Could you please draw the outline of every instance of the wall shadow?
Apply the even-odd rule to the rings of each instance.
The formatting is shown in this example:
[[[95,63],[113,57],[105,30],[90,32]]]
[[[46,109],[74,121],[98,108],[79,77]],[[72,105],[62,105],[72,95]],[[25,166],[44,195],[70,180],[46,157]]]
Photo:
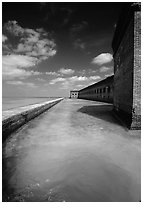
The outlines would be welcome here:
[[[123,126],[123,125],[115,116],[113,109],[113,105],[112,104],[108,105],[110,104],[105,105],[106,104],[102,105],[98,105],[84,106],[76,111],[79,112],[90,115],[91,116],[98,118],[111,123],[117,124],[121,126]]]

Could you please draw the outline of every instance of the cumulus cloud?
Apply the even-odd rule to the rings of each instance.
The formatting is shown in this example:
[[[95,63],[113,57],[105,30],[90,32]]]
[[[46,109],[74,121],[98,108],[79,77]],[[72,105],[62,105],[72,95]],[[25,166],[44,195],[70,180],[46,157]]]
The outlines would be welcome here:
[[[67,75],[73,74],[75,71],[73,69],[69,69],[61,68],[59,71],[59,73]]]
[[[101,65],[111,62],[113,58],[112,54],[108,53],[103,53],[97,56],[98,57],[93,58],[92,63],[94,64]]]
[[[14,45],[13,47],[13,51],[14,53],[18,53],[34,57],[38,57],[40,59],[46,59],[56,54],[56,50],[55,48],[56,44],[55,44],[53,39],[49,39],[49,34],[41,28],[42,29],[35,29],[23,28],[15,21],[8,21],[4,26],[3,31],[7,33],[13,37],[15,37],[15,40],[17,40],[17,44],[16,49]]]
[[[55,55],[56,53],[56,48],[55,50],[56,45],[53,39],[49,39],[49,33],[48,33],[41,28],[37,29],[33,29],[25,28],[21,27],[16,21],[9,21],[3,25],[3,32],[8,34],[9,38],[8,44],[7,41],[6,43],[7,38],[4,34],[3,37],[3,71],[4,79],[7,78],[23,77],[27,77],[31,75],[31,74],[34,75],[34,71],[32,72],[27,70],[27,68],[32,67],[44,60],[48,59],[50,57]]]

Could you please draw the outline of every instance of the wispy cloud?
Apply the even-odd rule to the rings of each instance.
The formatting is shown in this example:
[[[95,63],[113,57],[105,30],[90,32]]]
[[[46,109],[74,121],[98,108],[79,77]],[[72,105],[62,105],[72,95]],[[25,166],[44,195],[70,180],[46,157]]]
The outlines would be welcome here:
[[[74,11],[74,8],[72,8],[67,4],[62,5],[61,3],[60,7],[57,3],[53,2],[48,3],[44,2],[40,2],[40,7],[39,5],[40,10],[44,10],[43,17],[42,21],[46,22],[47,24],[51,22],[52,20],[52,24],[53,28],[56,28],[56,30],[62,27],[67,26],[70,21],[71,18]],[[45,12],[46,11],[48,12]]]
[[[80,23],[72,25],[71,29],[70,30],[71,35],[75,37],[80,34],[82,34],[80,33],[84,31],[83,30],[87,29],[88,25],[88,22],[84,21],[83,21]]]
[[[73,44],[75,49],[79,49],[84,50],[86,47],[86,43],[82,41],[82,40],[78,38],[78,39],[75,40]]]
[[[110,62],[114,59],[113,58],[112,54],[108,53],[103,53],[99,55],[94,58],[93,58],[92,62],[93,64],[102,65]]]
[[[113,71],[113,67],[112,66],[108,67],[107,66],[103,66],[100,68],[100,72],[104,72]]]
[[[85,36],[85,33],[88,27],[88,22],[84,21],[81,22],[77,24],[72,25],[71,29],[70,30],[70,35],[73,43],[73,47],[76,49],[85,50],[86,46],[86,42],[83,40],[83,36]]]
[[[33,88],[37,86],[33,83],[29,82],[15,81],[7,81],[6,83],[11,85],[20,86],[18,85],[23,86],[27,86]]]

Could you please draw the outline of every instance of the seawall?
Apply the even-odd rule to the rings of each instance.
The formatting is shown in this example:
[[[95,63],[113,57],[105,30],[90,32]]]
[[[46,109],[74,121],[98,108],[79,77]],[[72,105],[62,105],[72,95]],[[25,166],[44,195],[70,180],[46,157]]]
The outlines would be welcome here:
[[[58,103],[63,100],[63,98],[60,98],[46,102],[41,103],[27,106],[16,108],[18,109],[12,109],[5,111],[3,111],[2,122],[2,141],[6,141],[4,140],[13,132],[23,125],[29,121],[47,110]]]

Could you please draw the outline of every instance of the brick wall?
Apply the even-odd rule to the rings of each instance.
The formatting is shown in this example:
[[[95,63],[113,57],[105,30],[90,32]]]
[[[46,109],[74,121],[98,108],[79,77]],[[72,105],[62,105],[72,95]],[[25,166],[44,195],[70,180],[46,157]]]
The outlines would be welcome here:
[[[139,11],[134,13],[134,62],[133,79],[133,102],[132,119],[132,123],[131,128],[133,129],[141,126],[141,12]]]
[[[141,112],[141,58],[141,12],[139,11],[134,10],[127,25],[119,45],[117,49],[114,52],[114,95],[113,100],[114,108],[126,121],[131,129],[140,129],[141,123]],[[114,41],[115,43],[115,38]]]
[[[127,112],[129,114],[131,114],[132,110],[133,92],[132,84],[133,82],[133,71],[134,51],[134,44],[133,27],[134,23],[133,18],[127,28],[123,38],[114,57],[114,91],[113,102],[115,110],[119,111],[120,110]]]
[[[112,103],[113,101],[113,76],[111,76],[99,82],[85,88],[81,90],[79,90],[79,94],[78,98],[83,99],[98,101],[107,102]]]

